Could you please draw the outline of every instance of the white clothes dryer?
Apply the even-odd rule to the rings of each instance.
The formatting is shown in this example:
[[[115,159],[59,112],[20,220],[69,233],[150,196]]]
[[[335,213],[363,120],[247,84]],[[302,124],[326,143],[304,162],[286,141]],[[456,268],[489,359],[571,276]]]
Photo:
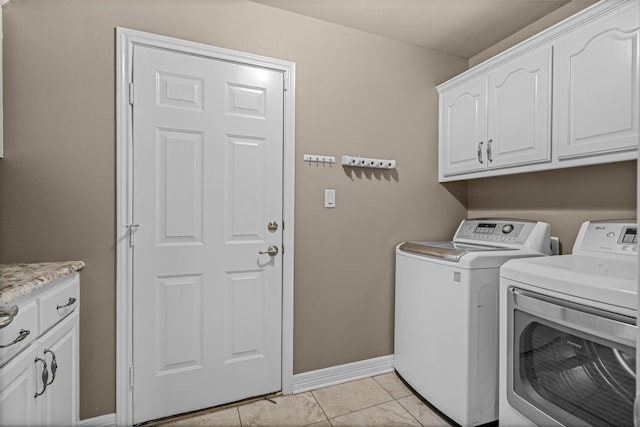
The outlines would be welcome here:
[[[420,395],[444,414],[462,426],[473,426],[497,420],[498,376],[498,307],[499,267],[509,259],[550,254],[549,225],[543,222],[497,219],[462,220],[452,241],[438,242],[414,241],[401,243],[396,249],[395,340],[394,363],[396,371]]]
[[[499,423],[505,426],[632,426],[635,391],[635,362],[638,272],[637,252],[638,250],[636,222],[596,221],[582,224],[571,254],[540,259],[508,261],[500,270],[500,344]]]

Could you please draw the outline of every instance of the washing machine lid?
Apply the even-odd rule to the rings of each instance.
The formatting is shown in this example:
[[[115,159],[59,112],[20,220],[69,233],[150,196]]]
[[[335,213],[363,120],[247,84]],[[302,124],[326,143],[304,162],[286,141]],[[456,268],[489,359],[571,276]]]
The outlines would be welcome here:
[[[480,252],[514,250],[516,249],[485,245],[476,245],[465,243],[461,243],[450,241],[437,242],[421,241],[408,241],[403,243],[399,246],[399,250],[405,252],[435,258],[442,259],[453,262],[459,262],[464,255],[473,252]]]
[[[572,254],[566,255],[538,258],[520,259],[508,261],[500,268],[500,277],[540,289],[540,291],[548,290],[591,301],[603,303],[614,306],[635,310],[637,305],[638,264],[636,260],[615,259]]]

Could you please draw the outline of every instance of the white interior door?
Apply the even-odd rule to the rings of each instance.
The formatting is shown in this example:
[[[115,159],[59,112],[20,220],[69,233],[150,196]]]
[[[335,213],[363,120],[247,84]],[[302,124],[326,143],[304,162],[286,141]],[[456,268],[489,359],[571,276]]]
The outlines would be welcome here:
[[[133,218],[138,227],[133,234],[133,358],[135,377],[133,395],[133,418],[135,423],[281,390],[282,228],[283,72],[149,47],[135,46],[133,58]],[[278,255],[259,254],[271,246],[278,248]],[[277,231],[267,229],[270,220],[278,224]]]

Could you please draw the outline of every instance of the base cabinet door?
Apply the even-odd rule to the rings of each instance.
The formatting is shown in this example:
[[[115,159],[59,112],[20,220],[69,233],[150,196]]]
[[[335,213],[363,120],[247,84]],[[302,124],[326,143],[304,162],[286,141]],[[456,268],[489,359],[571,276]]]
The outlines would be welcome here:
[[[78,348],[78,310],[57,325],[40,339],[41,356],[47,363],[49,371],[49,378],[45,393],[41,397],[40,405],[43,425],[60,426],[77,426],[78,406],[78,357],[79,353]],[[38,385],[42,386],[40,377],[37,377]]]
[[[637,9],[625,8],[610,16],[602,18],[559,39],[554,44],[554,121],[555,129],[554,136],[558,149],[558,156],[561,160],[637,149],[638,136],[638,18]]]
[[[0,371],[0,426],[6,427],[15,426],[38,426],[42,425],[40,413],[37,409],[37,403],[34,397],[36,392],[36,374],[43,365],[37,367],[35,362],[38,346],[32,345],[5,365]]]
[[[0,427],[29,426],[76,426],[78,422],[78,407],[79,389],[78,372],[79,342],[78,327],[79,313],[77,309],[74,312],[43,335],[17,356],[0,369]]]
[[[440,127],[441,133],[440,150],[441,154],[442,170],[444,176],[483,170],[487,167],[485,154],[486,142],[486,78],[480,77],[461,84],[442,94],[440,110],[441,120]]]

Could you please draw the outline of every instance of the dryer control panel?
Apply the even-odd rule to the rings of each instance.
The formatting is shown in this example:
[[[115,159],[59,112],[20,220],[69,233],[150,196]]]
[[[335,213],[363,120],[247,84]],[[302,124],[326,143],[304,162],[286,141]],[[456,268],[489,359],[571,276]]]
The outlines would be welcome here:
[[[598,253],[598,257],[602,254],[621,255],[628,255],[637,256],[638,249],[637,230],[637,224],[633,222],[611,221],[594,221],[583,223],[578,234],[573,249],[574,254],[580,254]]]
[[[463,221],[458,228],[454,237],[454,241],[460,241],[468,243],[474,243],[510,247],[528,247],[544,253],[548,253],[549,229],[548,224],[534,221],[503,219],[468,219]]]

